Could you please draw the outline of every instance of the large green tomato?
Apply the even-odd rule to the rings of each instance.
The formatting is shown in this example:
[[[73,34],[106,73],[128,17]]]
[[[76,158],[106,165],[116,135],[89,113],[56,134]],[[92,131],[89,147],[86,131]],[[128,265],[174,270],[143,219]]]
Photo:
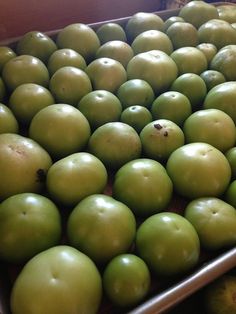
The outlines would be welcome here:
[[[72,106],[67,104],[54,104],[39,111],[34,117],[30,124],[29,133],[30,137],[37,142],[48,151],[51,156],[58,158],[64,157],[70,154],[80,151],[85,148],[90,136],[90,126],[88,121],[84,115],[79,110]]]
[[[200,251],[200,242],[196,231],[190,222],[182,216],[175,213],[167,212],[162,212],[154,215],[146,219],[138,228],[136,238],[136,245],[139,255],[156,274],[162,276],[169,276],[181,274],[191,269],[198,263]]]
[[[221,110],[215,109],[214,108],[210,109],[200,110],[195,112],[186,119],[183,127],[186,143],[200,142],[204,142],[210,144],[218,149],[223,152],[224,152],[231,148],[235,145],[236,137],[236,130],[234,122],[230,116]]]
[[[61,159],[54,163],[50,168],[48,172],[46,181],[47,189],[52,198],[61,203],[68,206],[74,206],[82,199],[89,195],[103,192],[107,183],[107,172],[105,167],[101,161],[90,153],[82,152],[75,153]]]
[[[116,172],[113,187],[113,197],[126,204],[135,214],[143,216],[149,216],[160,211],[165,209],[168,205],[172,196],[172,183],[164,167],[158,162],[151,159],[142,158],[134,160],[127,163]]]
[[[72,247],[66,246],[56,246],[40,253],[30,260],[24,267],[14,283],[10,301],[12,314],[24,314],[28,313],[35,314],[44,314],[48,313],[52,314],[79,313],[93,314],[97,313],[101,301],[102,291],[102,281],[98,270],[94,263],[85,255]]]
[[[217,250],[225,248],[232,246],[236,244],[236,212],[235,208],[222,200],[217,198],[211,197],[207,197],[194,200],[188,204],[185,210],[185,218],[189,220],[196,230],[199,236],[202,247],[212,250]]]
[[[231,179],[231,169],[228,161],[221,151],[206,143],[198,142],[187,144],[175,150],[170,156],[167,162],[167,171],[173,183],[175,190],[181,195],[190,199],[207,196],[214,196],[216,197],[222,195],[226,189]]]
[[[50,200],[44,196],[32,193],[20,193],[12,196],[3,201],[0,205],[0,258],[8,262],[17,263],[26,261],[38,253],[53,246],[58,244],[61,237],[61,221],[59,212],[55,204]]]
[[[68,237],[70,244],[89,256],[95,263],[107,263],[115,256],[122,253],[126,253],[130,248],[134,240],[136,232],[136,223],[135,218],[131,210],[124,204],[114,199],[110,196],[101,194],[95,194],[87,197],[80,202],[72,211],[68,219],[67,230]]]
[[[46,107],[55,103],[54,98],[51,93],[48,89],[40,85],[32,83],[25,83],[17,87],[11,94],[9,100],[9,106],[12,111],[16,117],[18,122],[22,124],[28,125],[31,121],[35,114],[42,109]]]
[[[142,148],[141,141],[138,134],[135,129],[127,124],[120,122],[110,122],[101,126],[94,131],[89,140],[88,147],[89,151],[97,157],[104,163],[106,167],[116,169],[122,166],[129,161],[140,157]]]
[[[150,290],[151,279],[150,272],[145,262],[139,257],[133,254],[122,254],[112,259],[105,268],[103,275],[103,284],[106,294],[111,301],[116,305],[125,307],[137,305],[139,303],[146,297]]]
[[[41,32],[37,31],[30,31],[26,33],[19,39],[19,40],[16,47],[16,51],[18,55],[31,55],[36,57],[43,61],[46,64],[50,56],[53,52],[57,50],[57,47],[55,43],[52,38]]]
[[[226,113],[233,119],[234,123],[236,123],[236,82],[234,81],[229,81],[222,83],[212,88],[207,94],[204,100],[203,108],[206,109],[214,108],[217,109],[224,111]]]
[[[26,192],[33,192],[37,193],[41,191],[44,186],[46,174],[49,168],[53,164],[50,155],[37,143],[33,140],[17,134],[9,133],[5,133],[0,135],[0,199],[2,200],[14,194]]]
[[[2,77],[6,85],[9,90],[13,90],[20,85],[26,83],[33,83],[41,85],[47,88],[49,81],[49,73],[45,64],[41,60],[36,57],[29,55],[21,55],[10,59],[4,66],[2,72]]]

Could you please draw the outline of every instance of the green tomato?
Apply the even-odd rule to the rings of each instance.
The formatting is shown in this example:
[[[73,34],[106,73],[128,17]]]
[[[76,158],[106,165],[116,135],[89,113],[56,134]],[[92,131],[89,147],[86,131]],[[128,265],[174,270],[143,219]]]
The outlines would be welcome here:
[[[16,279],[11,294],[10,302],[12,314],[24,314],[26,313],[39,314],[52,313],[50,314],[80,313],[86,313],[93,314],[97,313],[99,307],[101,302],[102,290],[102,282],[100,274],[96,266],[86,255],[71,247],[62,245],[53,247],[38,254],[29,261],[23,268]]]
[[[204,198],[199,198],[192,201],[188,204],[185,210],[185,218],[193,225],[197,232],[202,246],[203,247],[209,250],[217,250],[225,248],[230,247],[236,244],[236,236],[235,232],[236,228],[236,212],[235,208],[222,200],[217,198],[211,197],[206,197]]]
[[[0,103],[0,134],[5,133],[18,133],[19,131],[19,124],[10,108],[5,105]]]
[[[183,94],[179,92],[175,91],[168,91],[164,93],[163,93],[156,98],[152,104],[151,108],[151,112],[153,117],[153,120],[162,119],[167,119],[172,121],[178,125],[181,126],[187,117],[191,115],[192,111],[191,103],[190,102],[188,98]]]
[[[166,119],[161,119],[150,122],[141,130],[140,137],[142,143],[143,153],[145,157],[153,159],[160,161],[164,161],[167,160],[171,153],[176,149],[184,145],[185,141],[184,133],[178,125],[171,121]]]
[[[133,127],[121,122],[110,122],[101,126],[94,131],[89,139],[88,148],[91,153],[97,157],[104,163],[107,168],[111,168],[116,169],[122,166],[129,161],[140,157],[142,148],[141,141],[138,134]]]
[[[29,131],[29,136],[37,142],[48,151],[50,155],[57,158],[61,158],[84,149],[90,137],[90,125],[86,118],[79,110],[72,106],[67,104],[54,104],[42,109],[35,115],[30,124]]]
[[[175,213],[167,212],[162,212],[154,215],[146,219],[138,228],[136,238],[136,246],[139,255],[155,273],[160,276],[172,276],[184,273],[193,268],[199,262],[200,246],[199,238],[196,231],[190,222],[182,216]]]
[[[92,91],[92,86],[89,78],[87,74],[82,70],[73,66],[64,66],[66,67],[59,68],[52,76],[49,83],[49,88],[51,92],[55,98],[57,102],[69,104],[76,106],[80,100],[88,93]]]
[[[114,199],[110,196],[99,194],[94,194],[83,199],[72,211],[69,217],[67,225],[67,231],[69,243],[90,257],[95,263],[107,263],[116,255],[127,252],[133,243],[136,232],[136,223],[135,218],[131,210],[124,204]]]
[[[83,97],[78,104],[77,107],[85,116],[88,120],[92,129],[95,129],[104,124],[110,122],[119,121],[120,116],[122,111],[122,107],[120,101],[117,96],[110,92],[105,90],[94,90]]]
[[[11,59],[15,57],[16,57],[16,55],[15,51],[11,48],[7,46],[1,46],[0,49],[0,72],[2,71],[4,64],[10,60]]]
[[[112,259],[106,267],[103,274],[103,284],[105,292],[108,297],[114,304],[122,307],[133,306],[137,305],[139,303],[146,297],[150,290],[151,280],[150,272],[145,262],[139,257],[133,254],[122,254]]]
[[[142,158],[134,160],[127,163],[116,172],[113,185],[113,197],[126,204],[136,215],[145,216],[146,217],[165,209],[168,205],[172,197],[172,183],[164,167],[158,162],[154,160],[145,158]]]
[[[231,148],[235,145],[236,139],[236,130],[234,122],[230,116],[224,112],[220,110],[216,109],[206,109],[204,110],[200,110],[195,112],[186,119],[183,127],[186,143],[200,142],[204,142],[210,144],[218,149],[223,152],[224,152]]]
[[[213,196],[218,197],[224,193],[231,179],[231,169],[228,161],[221,151],[209,144],[200,142],[187,144],[175,150],[168,159],[166,169],[173,183],[175,191],[183,196],[191,199],[206,196]]]
[[[68,206],[74,206],[85,197],[89,195],[103,192],[107,183],[107,172],[105,167],[101,161],[90,153],[82,152],[72,154],[57,161],[51,166],[47,174],[46,183],[47,189],[52,198],[61,203]]]
[[[135,129],[137,133],[140,133],[143,128],[149,123],[152,121],[152,116],[149,110],[145,107],[139,105],[135,105],[129,107],[124,110],[123,111],[120,117],[120,121],[129,125]]]
[[[228,81],[217,85],[210,90],[207,94],[204,100],[203,107],[203,109],[208,109],[213,108],[221,110],[228,114],[233,120],[235,124],[236,122],[236,82],[234,81]]]
[[[26,33],[19,39],[19,40],[16,47],[16,53],[19,55],[30,55],[34,56],[38,58],[46,64],[48,60],[52,53],[57,50],[57,47],[55,43],[52,38],[41,32],[37,31],[31,31]]]
[[[25,83],[27,84],[22,84],[15,89],[11,94],[9,100],[9,107],[13,112],[17,119],[19,123],[28,125],[31,121],[35,114],[44,108],[55,103],[54,98],[51,93],[48,89],[40,85],[32,83]]]
[[[10,59],[4,66],[2,72],[2,77],[4,81],[7,88],[12,91],[17,87],[22,84],[29,83],[33,83],[41,85],[47,88],[49,81],[49,73],[47,68],[45,64],[41,60],[36,57],[28,55],[21,55]]]
[[[73,66],[83,70],[87,67],[86,62],[82,55],[81,55],[74,50],[69,48],[65,48],[63,49],[59,49],[53,52],[50,57],[48,61],[47,66],[48,69],[50,74],[52,75],[60,68],[66,66]]]
[[[228,187],[225,193],[224,197],[226,202],[233,206],[236,210],[236,180],[235,180],[231,182]]]
[[[232,178],[235,179],[236,179],[236,147],[233,147],[230,149],[226,152],[225,151],[225,155],[231,167],[232,174]]]
[[[0,134],[0,200],[3,200],[8,197],[20,193],[29,192],[40,193],[45,186],[45,179],[47,171],[52,164],[52,161],[50,156],[38,143],[31,139],[17,134],[9,133]]]
[[[0,206],[0,258],[5,261],[13,263],[17,263],[24,262],[31,258],[38,253],[51,247],[58,244],[61,237],[61,221],[59,212],[56,206],[52,201],[45,197],[34,193],[22,193],[10,197],[3,201]]]

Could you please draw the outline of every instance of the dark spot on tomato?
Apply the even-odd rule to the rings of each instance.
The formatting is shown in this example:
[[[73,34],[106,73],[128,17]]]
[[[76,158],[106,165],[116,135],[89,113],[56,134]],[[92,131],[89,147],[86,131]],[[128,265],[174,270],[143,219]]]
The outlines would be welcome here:
[[[37,182],[45,182],[46,178],[46,174],[44,170],[42,169],[38,169],[37,172]]]
[[[159,130],[163,129],[162,128],[162,126],[161,125],[157,123],[158,124],[154,124],[154,127]]]
[[[168,132],[166,130],[164,133],[165,138],[166,137],[168,136]]]

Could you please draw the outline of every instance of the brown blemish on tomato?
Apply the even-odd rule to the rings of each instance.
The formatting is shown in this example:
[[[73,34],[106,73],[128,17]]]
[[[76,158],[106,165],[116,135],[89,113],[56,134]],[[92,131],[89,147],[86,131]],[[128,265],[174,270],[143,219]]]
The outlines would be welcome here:
[[[166,137],[168,136],[168,132],[166,130],[164,133],[165,138]]]
[[[160,124],[156,123],[158,124],[154,124],[154,127],[159,130],[161,130],[163,128]]]
[[[36,173],[37,173],[37,180],[35,181],[40,182],[45,182],[46,178],[46,174],[45,170],[41,169],[38,169]]]

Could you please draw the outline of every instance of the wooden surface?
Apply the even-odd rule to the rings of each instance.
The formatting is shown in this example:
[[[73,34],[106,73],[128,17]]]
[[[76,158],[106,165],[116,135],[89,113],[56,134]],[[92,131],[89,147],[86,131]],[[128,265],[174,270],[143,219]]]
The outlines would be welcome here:
[[[121,0],[117,1],[111,0],[51,0],[45,1],[41,0],[23,0],[19,1],[15,0],[9,0],[5,1],[0,1],[0,40],[20,36],[26,32],[31,30],[48,31],[61,28],[71,23],[80,22],[87,23],[91,23],[128,16],[140,11],[152,12],[161,9],[161,0]]]

